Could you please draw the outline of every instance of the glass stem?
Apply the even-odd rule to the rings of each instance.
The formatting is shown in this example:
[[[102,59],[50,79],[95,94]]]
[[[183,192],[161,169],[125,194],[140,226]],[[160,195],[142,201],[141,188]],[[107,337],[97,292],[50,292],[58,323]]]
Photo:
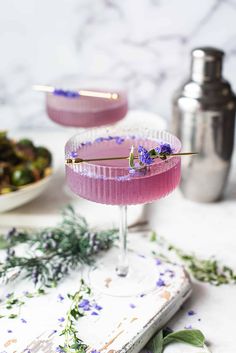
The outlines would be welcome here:
[[[123,277],[127,276],[129,268],[128,264],[127,249],[127,206],[120,206],[120,221],[119,234],[120,248],[120,252],[118,260],[118,264],[116,268],[117,274],[119,276]]]

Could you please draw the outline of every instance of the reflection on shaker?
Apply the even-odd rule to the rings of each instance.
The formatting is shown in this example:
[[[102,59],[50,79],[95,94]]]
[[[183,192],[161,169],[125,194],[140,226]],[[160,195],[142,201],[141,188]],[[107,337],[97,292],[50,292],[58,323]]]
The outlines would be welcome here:
[[[180,187],[185,197],[200,202],[211,202],[219,200],[222,196],[225,188],[230,166],[234,141],[234,127],[235,121],[236,99],[228,82],[221,77],[223,53],[220,49],[206,47],[192,50],[191,78],[176,92],[173,101],[173,113],[170,130],[181,139],[184,150],[198,151],[198,155],[194,158],[182,160],[182,181]]]

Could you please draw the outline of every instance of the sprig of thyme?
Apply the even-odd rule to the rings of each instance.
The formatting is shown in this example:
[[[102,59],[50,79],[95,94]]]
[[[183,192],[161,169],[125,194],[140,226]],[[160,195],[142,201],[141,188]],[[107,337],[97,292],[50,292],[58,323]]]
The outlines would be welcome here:
[[[170,244],[162,237],[161,238],[156,236],[155,232],[152,232],[150,241],[157,241],[160,248],[164,250],[164,254],[162,253],[153,252],[154,256],[162,257],[166,261],[171,261],[170,256],[169,258],[168,253],[172,252],[178,257],[195,279],[207,283],[217,286],[224,284],[236,284],[236,272],[231,268],[225,265],[221,265],[219,260],[213,257],[208,259],[202,259],[198,257],[193,253],[187,253],[182,250],[174,245]]]
[[[79,306],[79,302],[87,296],[91,294],[91,290],[85,282],[81,278],[80,289],[73,294],[68,294],[69,299],[71,300],[71,304],[69,309],[66,315],[65,325],[63,330],[59,336],[64,336],[64,343],[58,347],[57,352],[73,353],[85,353],[88,347],[78,336],[77,328],[76,327],[76,323],[80,317],[84,316],[84,311]]]
[[[53,287],[73,269],[77,268],[80,264],[90,264],[93,260],[94,256],[100,251],[109,249],[117,238],[117,229],[112,229],[101,231],[94,231],[90,229],[85,219],[81,216],[76,214],[72,207],[68,207],[64,210],[62,221],[56,227],[46,228],[42,230],[29,232],[13,229],[4,237],[1,240],[2,247],[7,247],[7,256],[5,261],[0,264],[0,278],[7,279],[10,273],[14,270],[14,279],[21,275],[24,277],[29,278],[36,284],[42,287]],[[18,256],[12,247],[20,243],[24,243],[27,245],[26,256]]]

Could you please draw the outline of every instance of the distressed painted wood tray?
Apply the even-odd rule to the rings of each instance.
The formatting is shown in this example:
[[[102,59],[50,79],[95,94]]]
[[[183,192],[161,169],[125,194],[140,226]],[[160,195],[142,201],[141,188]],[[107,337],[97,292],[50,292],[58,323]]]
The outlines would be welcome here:
[[[178,310],[191,293],[191,284],[188,276],[182,266],[162,262],[158,264],[154,263],[156,281],[160,285],[155,284],[152,290],[146,295],[141,294],[124,297],[118,297],[94,292],[91,299],[103,308],[95,316],[90,313],[79,319],[78,326],[79,338],[89,345],[89,352],[94,349],[102,353],[135,353],[140,351],[154,334],[163,327]],[[45,296],[31,299],[22,307],[19,319],[14,320],[0,319],[0,352],[13,353],[29,352],[34,353],[54,353],[57,346],[63,342],[59,334],[65,324],[59,319],[64,318],[70,303],[65,293],[72,293],[78,290],[81,274],[75,273],[57,288]],[[27,289],[22,283],[17,290],[20,294]],[[63,301],[57,299],[59,295],[65,297]],[[160,277],[166,285],[157,281]],[[6,332],[12,330],[12,334]]]

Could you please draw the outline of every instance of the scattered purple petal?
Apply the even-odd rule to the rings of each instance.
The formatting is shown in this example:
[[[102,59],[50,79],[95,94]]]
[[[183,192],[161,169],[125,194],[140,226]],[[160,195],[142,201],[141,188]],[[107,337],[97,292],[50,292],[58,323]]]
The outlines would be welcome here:
[[[161,287],[166,285],[164,281],[163,281],[160,277],[156,283],[157,286],[160,287]]]
[[[189,310],[187,314],[189,315],[187,316],[192,316],[196,314],[197,313],[192,310]]]
[[[14,293],[7,293],[6,296],[7,299],[11,298],[13,294]]]
[[[27,323],[27,321],[23,318],[21,318],[21,322],[23,323]]]
[[[164,272],[160,272],[160,276],[164,276],[166,274]]]
[[[31,350],[29,348],[25,348],[27,349],[24,349],[24,352],[29,353],[31,353]]]
[[[140,298],[142,298],[146,295],[143,293],[141,295],[140,293]]]
[[[132,303],[129,304],[130,308],[134,309],[135,307],[136,309],[136,305]]]
[[[96,312],[94,310],[92,313],[91,311],[91,315],[96,316],[100,315]]]
[[[158,266],[162,264],[162,261],[161,260],[157,258],[156,260],[155,258],[156,265]]]
[[[63,322],[65,321],[65,318],[63,317],[61,317],[57,320],[62,323]]]
[[[185,329],[189,330],[187,329],[192,329],[192,325],[187,325],[183,328]]]
[[[94,349],[90,352],[93,353],[100,353],[100,351],[98,351],[95,349]]]
[[[138,256],[142,258],[146,258],[146,256],[142,254],[138,254]]]
[[[60,293],[57,298],[59,302],[63,302],[64,298],[65,299]]]
[[[60,353],[64,353],[65,352],[62,348],[58,346],[57,348],[56,346],[55,352]]]
[[[198,318],[199,323],[201,320],[201,318]]]
[[[95,302],[94,307],[95,309],[99,311],[103,309],[103,307],[99,305],[96,303]]]
[[[8,328],[7,333],[12,333],[13,331],[9,329]]]
[[[52,335],[56,333],[57,331],[58,330],[54,329],[51,334]]]

